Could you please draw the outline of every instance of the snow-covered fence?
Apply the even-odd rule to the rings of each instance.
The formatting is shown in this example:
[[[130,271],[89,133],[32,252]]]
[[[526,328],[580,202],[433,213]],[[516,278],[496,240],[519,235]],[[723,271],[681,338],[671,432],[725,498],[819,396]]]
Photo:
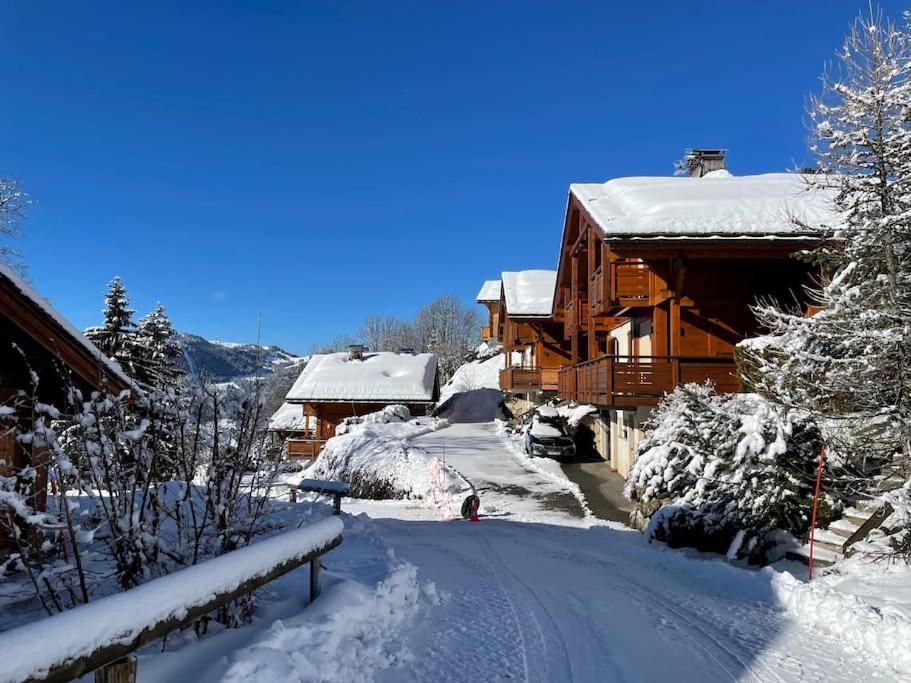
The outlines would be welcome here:
[[[330,517],[310,525],[281,534],[146,583],[130,590],[101,599],[0,634],[0,681],[68,681],[117,662],[137,649],[155,641],[308,562],[311,566],[311,600],[317,595],[320,556],[342,543],[343,523],[339,517]]]

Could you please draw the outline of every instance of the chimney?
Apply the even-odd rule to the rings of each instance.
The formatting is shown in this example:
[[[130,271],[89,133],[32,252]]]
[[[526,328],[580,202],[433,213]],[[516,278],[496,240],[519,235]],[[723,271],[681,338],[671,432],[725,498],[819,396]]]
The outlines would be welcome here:
[[[675,175],[687,175],[694,178],[700,178],[713,171],[726,170],[725,157],[727,150],[715,148],[694,148],[685,150],[684,158],[675,163]]]
[[[349,361],[354,360],[362,360],[366,347],[362,345],[358,344],[349,345]]]

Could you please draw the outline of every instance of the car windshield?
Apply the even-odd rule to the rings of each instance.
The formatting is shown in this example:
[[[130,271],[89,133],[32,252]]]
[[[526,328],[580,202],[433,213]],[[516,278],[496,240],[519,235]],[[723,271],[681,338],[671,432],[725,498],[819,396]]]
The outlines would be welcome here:
[[[559,421],[550,419],[543,418],[536,416],[533,421],[530,432],[534,437],[552,438],[565,437],[566,433],[564,427]]]

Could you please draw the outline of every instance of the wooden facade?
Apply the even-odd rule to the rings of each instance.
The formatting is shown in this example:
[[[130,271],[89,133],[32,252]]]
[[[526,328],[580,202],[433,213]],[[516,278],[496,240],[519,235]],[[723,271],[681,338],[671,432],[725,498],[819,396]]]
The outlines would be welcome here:
[[[739,341],[760,331],[749,307],[760,299],[799,302],[809,281],[808,267],[790,256],[796,251],[809,245],[804,239],[627,239],[607,236],[571,194],[564,228],[554,306],[563,312],[563,336],[569,346],[569,361],[560,372],[559,397],[615,408],[654,405],[661,395],[681,383],[713,380],[720,391],[739,390],[733,350]]]
[[[10,405],[20,392],[65,412],[68,387],[73,386],[86,394],[94,390],[103,390],[116,394],[130,387],[130,380],[103,360],[99,351],[67,324],[31,288],[4,266],[0,270],[0,405]],[[31,430],[31,414],[16,415],[13,423],[0,428],[0,475],[10,476],[25,467],[35,467],[38,476],[32,485],[31,505],[37,510],[44,510],[46,495],[47,469],[43,450],[17,442],[15,432]],[[0,530],[0,549],[8,546],[8,540]]]

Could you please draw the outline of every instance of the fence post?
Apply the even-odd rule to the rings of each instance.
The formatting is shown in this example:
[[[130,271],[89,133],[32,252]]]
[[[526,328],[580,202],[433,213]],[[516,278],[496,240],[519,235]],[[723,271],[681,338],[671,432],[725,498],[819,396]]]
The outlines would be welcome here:
[[[309,593],[310,604],[317,598],[320,592],[320,569],[321,567],[320,556],[318,556],[309,561],[310,570]]]
[[[137,671],[137,662],[135,658],[131,656],[126,656],[111,663],[95,671],[95,683],[135,683]]]

